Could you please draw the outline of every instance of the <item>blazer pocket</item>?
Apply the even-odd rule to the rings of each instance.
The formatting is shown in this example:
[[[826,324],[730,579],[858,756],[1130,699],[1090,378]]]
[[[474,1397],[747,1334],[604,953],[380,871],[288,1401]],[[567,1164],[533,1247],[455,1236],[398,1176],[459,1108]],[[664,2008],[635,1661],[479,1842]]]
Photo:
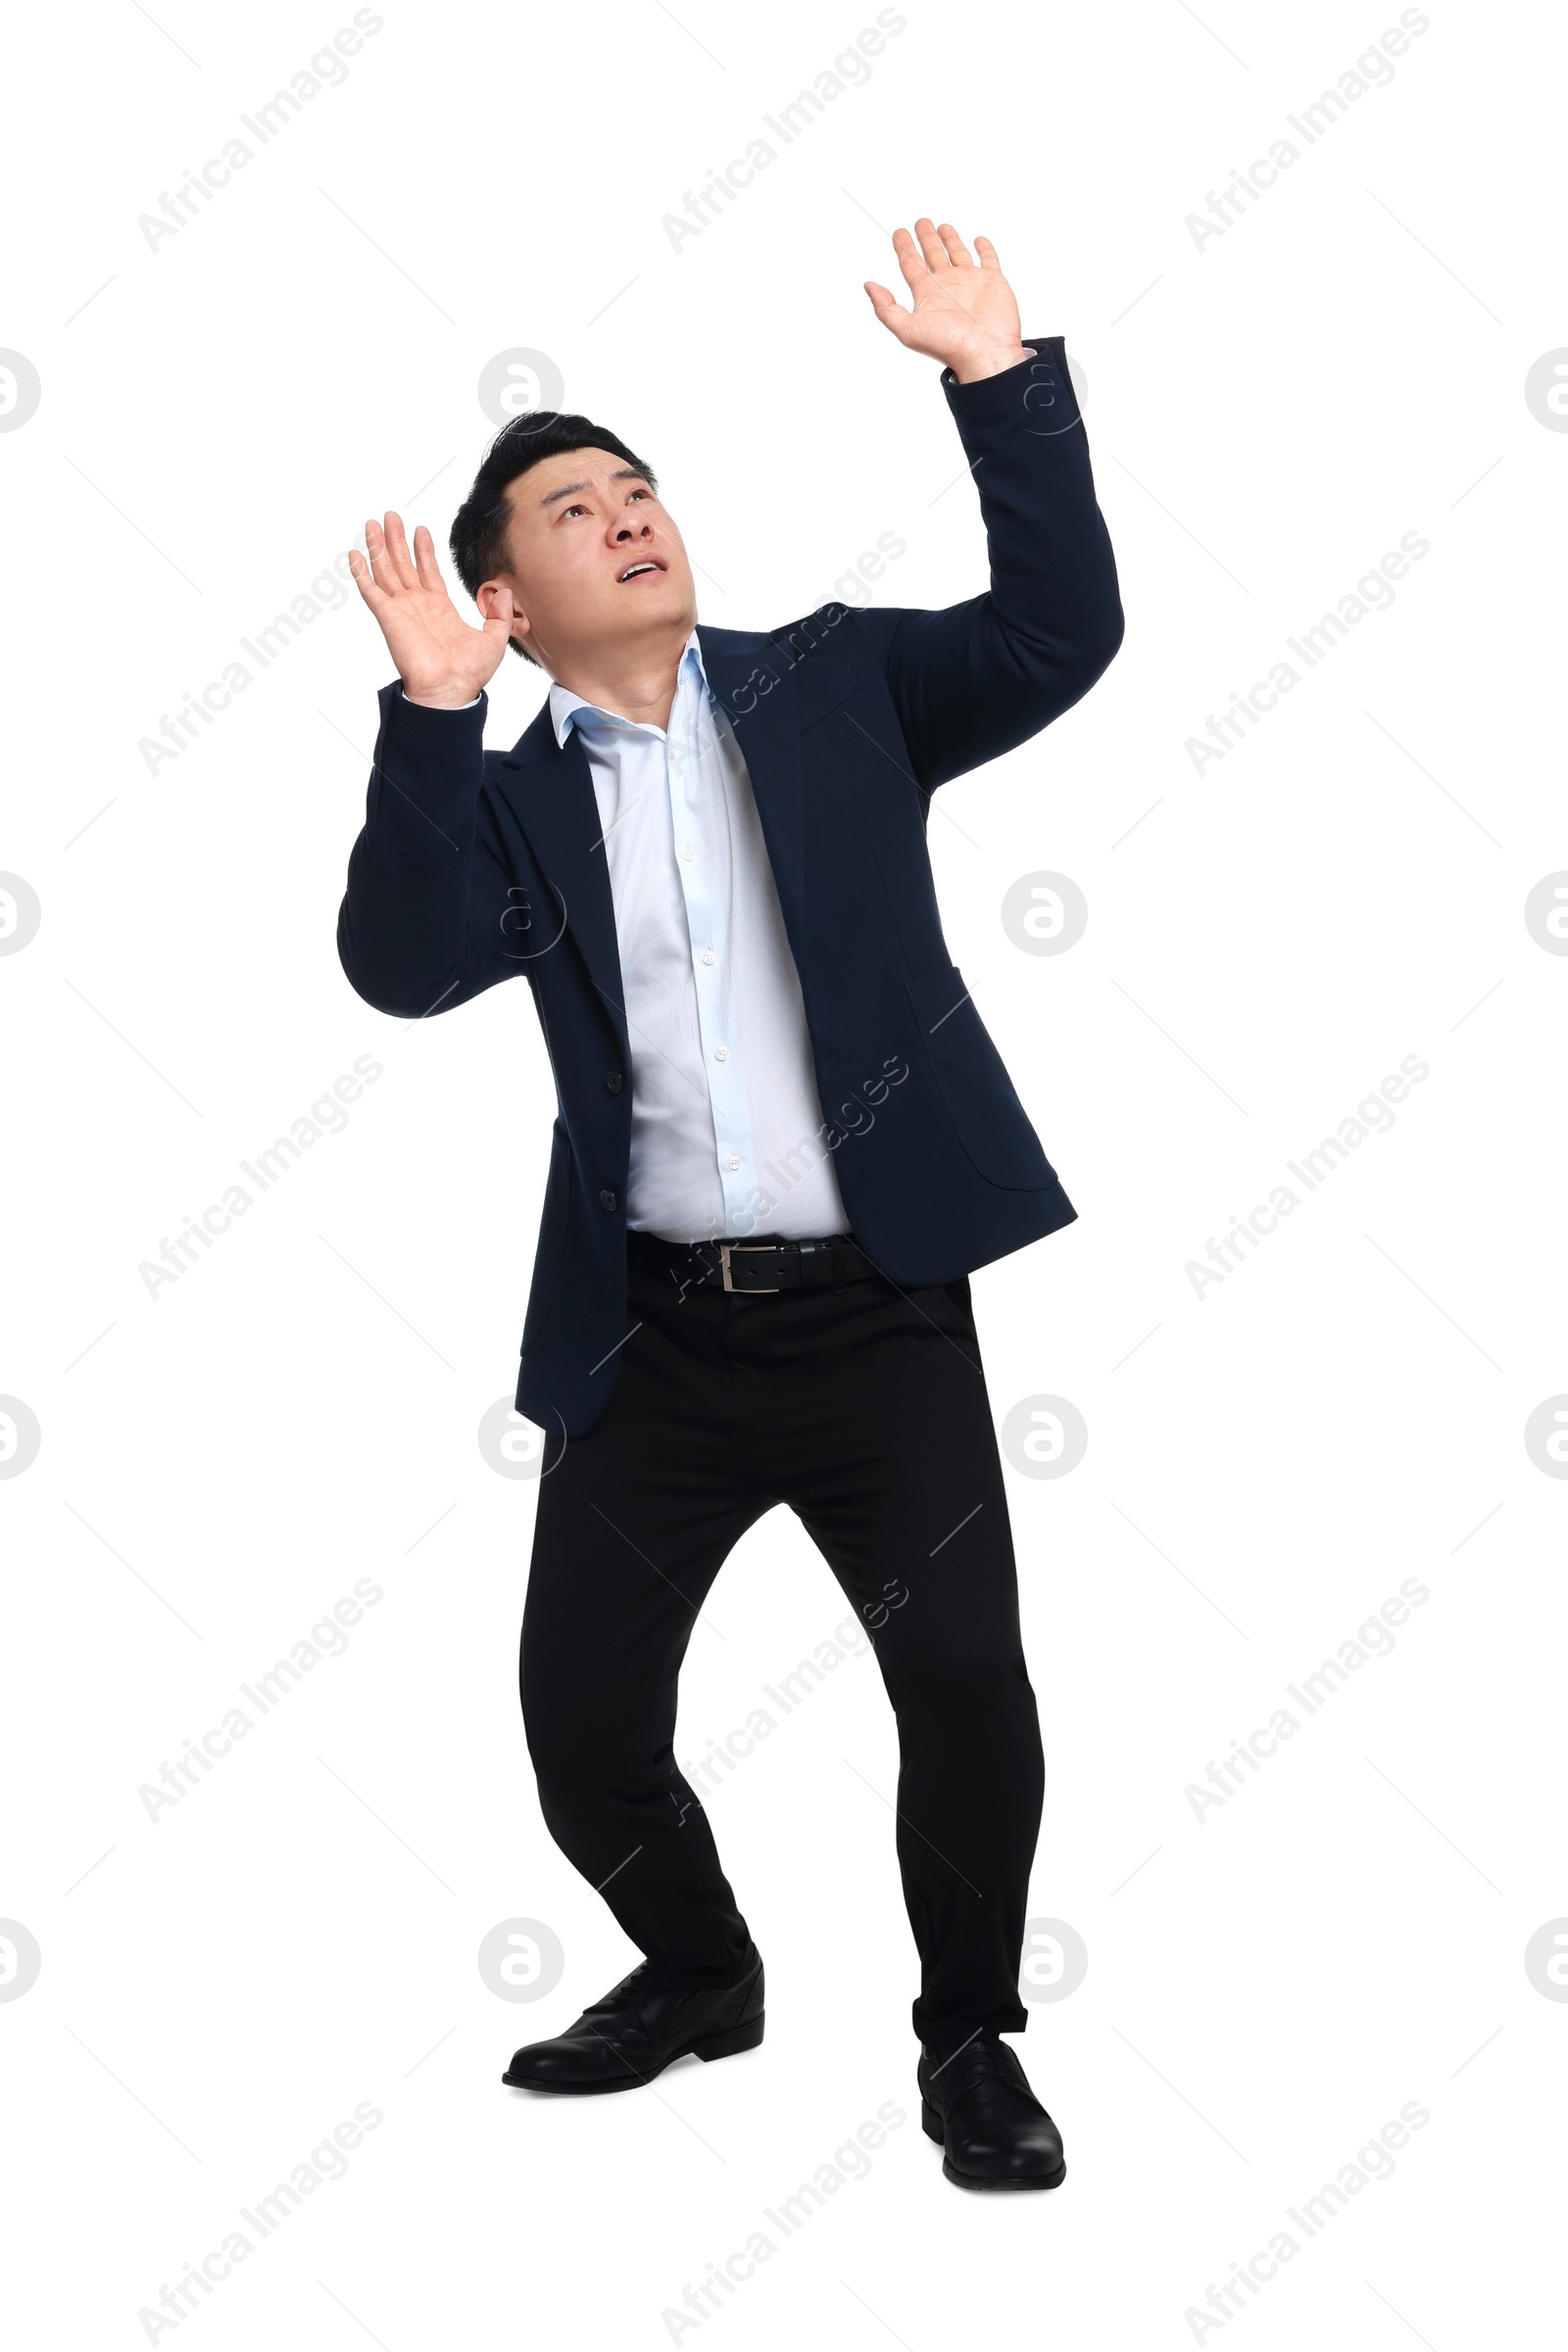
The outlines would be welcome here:
[[[1054,1173],[1012,1085],[1002,1057],[987,1032],[956,965],[905,981],[929,1064],[963,1150],[978,1172],[990,1182],[1008,1189],[1035,1190],[1050,1184]]]
[[[808,661],[801,665],[796,678],[796,691],[799,727],[804,732],[843,703],[857,688],[858,682],[853,667],[846,662],[831,663]]]

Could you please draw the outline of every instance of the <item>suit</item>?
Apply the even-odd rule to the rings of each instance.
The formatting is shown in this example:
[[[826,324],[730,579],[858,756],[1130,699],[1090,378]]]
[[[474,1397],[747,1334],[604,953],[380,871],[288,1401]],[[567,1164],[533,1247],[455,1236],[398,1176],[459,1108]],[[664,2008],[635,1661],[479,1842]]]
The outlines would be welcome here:
[[[743,749],[804,1000],[826,1134],[853,1235],[897,1285],[946,1284],[1063,1225],[1075,1215],[945,944],[924,835],[933,791],[1027,740],[1085,694],[1115,654],[1123,628],[1116,577],[1060,338],[1035,338],[1035,360],[966,386],[944,371],[943,387],[981,502],[993,575],[988,593],[939,612],[828,606],[762,633],[699,627],[705,669]],[[516,1409],[566,1438],[590,1431],[614,1393],[625,1322],[630,1051],[612,897],[586,758],[575,734],[560,745],[544,709],[508,754],[483,749],[484,706],[453,712],[410,704],[396,685],[384,689],[365,825],[353,850],[337,936],[343,968],[359,995],[383,1011],[413,1018],[452,1008],[505,978],[526,976],[551,1056],[559,1106],[521,1348]]]

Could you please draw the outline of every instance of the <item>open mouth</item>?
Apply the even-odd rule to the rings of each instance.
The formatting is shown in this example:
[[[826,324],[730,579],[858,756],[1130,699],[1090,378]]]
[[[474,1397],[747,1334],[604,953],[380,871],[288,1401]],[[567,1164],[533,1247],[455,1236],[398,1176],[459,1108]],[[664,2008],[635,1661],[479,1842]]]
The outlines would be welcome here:
[[[649,559],[640,559],[617,575],[617,582],[622,584],[641,577],[662,574],[665,568],[662,561]]]

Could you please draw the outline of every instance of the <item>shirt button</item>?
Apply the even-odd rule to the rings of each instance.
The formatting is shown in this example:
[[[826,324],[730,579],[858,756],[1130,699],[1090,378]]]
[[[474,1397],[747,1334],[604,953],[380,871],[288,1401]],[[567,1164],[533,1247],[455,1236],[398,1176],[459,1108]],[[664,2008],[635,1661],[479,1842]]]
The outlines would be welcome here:
[[[617,1095],[622,1091],[623,1083],[623,1076],[619,1071],[615,1070],[607,1071],[605,1082],[608,1090],[613,1095]]]
[[[726,1061],[729,1056],[729,1049],[724,1046],[719,1046],[714,1049],[714,1058],[719,1061]]]
[[[727,1165],[731,1170],[738,1169],[741,1165],[741,1160],[739,1156],[735,1154],[730,1154],[727,1160]]]
[[[693,859],[695,853],[692,846],[686,844],[681,851],[681,856],[683,859],[689,861]]]
[[[617,1205],[617,1195],[615,1191],[606,1187],[600,1191],[599,1198],[602,1207],[608,1211],[613,1211]]]
[[[712,965],[716,960],[714,952],[710,949],[704,951],[702,955],[702,960],[705,965]]]

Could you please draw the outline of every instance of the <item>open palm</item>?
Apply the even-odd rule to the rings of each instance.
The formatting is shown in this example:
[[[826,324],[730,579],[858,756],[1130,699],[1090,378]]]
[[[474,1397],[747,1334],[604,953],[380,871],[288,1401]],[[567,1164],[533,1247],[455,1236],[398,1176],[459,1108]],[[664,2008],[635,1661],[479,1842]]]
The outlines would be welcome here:
[[[478,628],[465,620],[452,604],[436,562],[432,536],[423,524],[416,529],[412,555],[398,514],[388,511],[383,527],[370,519],[365,529],[369,562],[355,550],[349,561],[363,599],[377,619],[409,699],[449,708],[474,701],[493,676],[506,652],[514,614],[511,592],[503,587],[496,592],[488,619]]]
[[[990,240],[977,235],[973,260],[955,227],[923,217],[915,222],[915,235],[902,227],[894,232],[893,243],[913,307],[906,310],[886,287],[869,280],[864,286],[879,320],[906,347],[942,361],[962,378],[977,369],[988,373],[1022,357],[1020,318],[1016,301]]]

